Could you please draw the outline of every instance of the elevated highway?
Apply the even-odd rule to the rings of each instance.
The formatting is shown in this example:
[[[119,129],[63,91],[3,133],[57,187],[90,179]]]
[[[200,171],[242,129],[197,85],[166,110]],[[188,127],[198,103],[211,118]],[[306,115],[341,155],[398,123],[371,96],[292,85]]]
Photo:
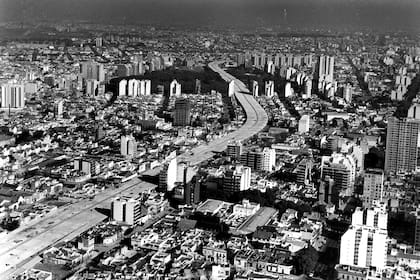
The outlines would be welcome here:
[[[213,140],[207,145],[202,145],[192,149],[190,155],[186,154],[178,156],[178,161],[184,161],[188,162],[193,166],[211,158],[214,151],[219,152],[224,151],[227,147],[228,142],[233,140],[238,141],[243,141],[255,135],[263,130],[267,124],[268,120],[268,117],[266,112],[253,96],[243,82],[223,70],[220,66],[223,62],[219,61],[209,63],[209,68],[220,75],[226,82],[234,81],[235,87],[234,95],[237,101],[244,110],[246,117],[245,123],[238,129],[220,138]]]
[[[98,207],[109,207],[111,199],[117,195],[132,194],[137,194],[142,191],[152,190],[155,186],[139,180],[134,179],[125,183],[117,189],[111,189],[103,191],[92,200],[86,199],[76,203],[59,209],[35,223],[29,227],[24,227],[10,233],[0,241],[0,279],[7,279],[30,268],[40,260],[38,255],[45,249],[59,242],[72,239],[101,221],[106,217],[93,210]],[[246,115],[246,121],[240,128],[228,134],[209,143],[192,149],[192,154],[185,154],[178,156],[178,161],[185,161],[195,165],[211,158],[214,151],[220,152],[226,149],[228,142],[232,140],[243,141],[262,131],[267,124],[268,117],[265,111],[250,93],[246,86],[239,80],[229,74],[220,67],[221,61],[209,63],[209,67],[220,75],[226,82],[235,81],[235,98],[243,109]]]

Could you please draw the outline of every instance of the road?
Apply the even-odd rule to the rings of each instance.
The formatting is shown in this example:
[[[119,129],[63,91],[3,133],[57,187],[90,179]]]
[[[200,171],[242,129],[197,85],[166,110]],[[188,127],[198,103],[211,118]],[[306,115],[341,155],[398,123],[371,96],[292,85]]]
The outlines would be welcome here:
[[[137,178],[123,184],[120,188],[106,190],[95,196],[94,200],[84,200],[58,210],[54,213],[25,229],[12,232],[4,239],[0,241],[0,279],[7,279],[32,267],[39,254],[48,247],[59,242],[72,239],[104,219],[106,217],[93,210],[97,207],[109,207],[110,200],[122,192],[127,194],[150,190],[156,186],[142,181]],[[193,154],[186,154],[178,156],[178,161],[187,161],[193,166],[211,158],[214,150],[220,152],[226,149],[228,142],[232,140],[245,140],[260,132],[267,125],[268,117],[264,110],[250,93],[246,86],[240,81],[220,68],[221,61],[208,64],[210,68],[217,73],[227,82],[235,79],[235,97],[244,110],[246,117],[246,121],[239,129],[211,142],[207,145],[200,146],[192,149]]]
[[[224,151],[227,147],[228,142],[232,140],[242,141],[247,139],[262,131],[268,123],[268,117],[265,111],[252,95],[246,86],[239,80],[225,71],[219,66],[223,62],[217,61],[209,64],[209,68],[220,75],[226,82],[235,81],[235,98],[244,110],[246,117],[245,123],[238,129],[220,138],[216,139],[208,144],[196,147],[191,150],[192,155],[183,154],[177,157],[178,162],[183,161],[189,162],[192,165],[196,165],[206,160],[210,159],[213,155],[213,151],[220,152]]]

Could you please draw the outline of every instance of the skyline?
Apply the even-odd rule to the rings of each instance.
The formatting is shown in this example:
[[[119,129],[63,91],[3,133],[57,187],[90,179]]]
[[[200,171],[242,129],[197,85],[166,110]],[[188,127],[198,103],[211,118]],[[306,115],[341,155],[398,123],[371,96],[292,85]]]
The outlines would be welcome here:
[[[293,1],[289,0],[281,1],[265,0],[261,1],[249,0],[230,0],[227,4],[220,0],[200,1],[184,0],[171,1],[165,0],[124,0],[116,2],[109,0],[75,0],[71,1],[33,0],[0,0],[0,22],[15,21],[29,22],[36,21],[78,21],[82,20],[97,23],[130,24],[148,24],[165,26],[172,25],[192,26],[201,27],[213,26],[239,28],[263,27],[267,28],[322,29],[340,30],[369,28],[380,31],[395,30],[406,30],[416,32],[420,31],[420,20],[417,16],[420,12],[420,1],[406,0],[395,3],[389,0],[381,1],[370,0],[366,1],[355,0],[349,1],[324,0],[320,1],[306,0]]]

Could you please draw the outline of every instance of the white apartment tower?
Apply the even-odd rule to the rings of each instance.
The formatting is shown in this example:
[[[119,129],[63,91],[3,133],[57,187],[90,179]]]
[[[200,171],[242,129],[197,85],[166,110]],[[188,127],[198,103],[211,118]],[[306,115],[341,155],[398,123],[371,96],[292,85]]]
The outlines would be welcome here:
[[[90,80],[86,80],[86,95],[89,96],[97,96],[99,93],[99,85],[100,85],[98,81],[93,79],[88,79]]]
[[[274,81],[266,81],[265,84],[265,95],[270,98],[274,96]]]
[[[308,115],[303,115],[299,121],[298,126],[298,131],[301,135],[302,134],[309,132],[310,128],[310,116]]]
[[[363,206],[368,208],[373,206],[376,201],[383,201],[384,183],[384,174],[383,170],[379,169],[367,169],[364,175],[363,194]]]
[[[267,73],[271,74],[273,75],[275,71],[275,66],[273,62],[274,61],[268,61],[267,64]]]
[[[178,164],[176,154],[176,152],[172,152],[165,160],[165,163],[164,163],[159,175],[159,189],[162,191],[172,191],[175,187],[177,180],[178,168]]]
[[[251,180],[251,168],[239,165],[234,167],[234,169],[232,169],[226,170],[223,179],[223,188],[225,192],[229,193],[233,193],[246,190],[250,188]]]
[[[141,215],[141,206],[139,201],[135,199],[128,197],[116,197],[111,203],[111,216],[113,220],[130,225],[135,225],[140,221]]]
[[[167,191],[171,191],[175,188],[176,180],[177,182],[178,165],[176,157],[170,158],[167,164],[166,174],[167,186]]]
[[[303,97],[304,99],[308,99],[311,98],[312,86],[312,79],[308,79],[305,83],[305,93]]]
[[[275,168],[276,160],[276,154],[275,149],[265,147],[262,152],[263,158],[261,170],[269,172],[273,171],[274,166]]]
[[[128,90],[127,95],[129,96],[136,97],[138,95],[139,87],[139,81],[135,79],[130,79],[128,82]]]
[[[147,96],[151,94],[151,81],[149,80],[141,80],[140,83],[139,90],[139,94],[137,95],[143,96]]]
[[[229,141],[227,145],[226,153],[227,155],[228,156],[234,159],[239,159],[241,155],[243,152],[243,146],[241,142],[239,141]]]
[[[370,267],[374,267],[378,270],[382,269],[386,266],[388,244],[387,223],[387,215],[386,210],[380,207],[365,209],[357,208],[352,217],[352,224],[349,229],[345,232],[341,239],[340,248],[340,264],[366,268]]]
[[[135,139],[132,135],[128,135],[128,136],[125,135],[121,137],[121,143],[120,149],[121,155],[126,156],[133,156],[136,154],[137,150],[137,143]]]
[[[321,178],[324,179],[327,177],[334,180],[334,186],[341,191],[345,191],[349,194],[352,194],[356,175],[356,162],[352,156],[339,153],[334,153],[330,156],[323,156],[321,166]]]
[[[416,120],[420,120],[420,104],[416,103],[414,104],[412,104],[408,111],[407,116],[407,118],[416,119]]]
[[[319,58],[317,66],[318,68],[317,70],[319,82],[324,81],[328,83],[332,83],[334,80],[334,58],[333,56],[329,56],[321,55]]]
[[[230,97],[234,96],[235,90],[235,81],[233,80],[229,82],[228,87],[228,96]]]
[[[289,97],[293,96],[294,92],[294,91],[292,87],[290,82],[287,82],[285,86],[285,96],[286,98]]]
[[[252,86],[252,93],[254,97],[258,97],[259,95],[259,86],[257,81],[253,81]]]
[[[126,96],[127,94],[127,80],[124,79],[119,82],[119,87],[118,96]]]
[[[181,84],[179,83],[175,80],[173,80],[170,85],[170,94],[168,95],[172,96],[179,97],[181,96]]]
[[[24,108],[25,104],[25,96],[24,85],[20,84],[6,83],[8,84],[3,84],[1,87],[1,108],[12,108],[19,109]]]

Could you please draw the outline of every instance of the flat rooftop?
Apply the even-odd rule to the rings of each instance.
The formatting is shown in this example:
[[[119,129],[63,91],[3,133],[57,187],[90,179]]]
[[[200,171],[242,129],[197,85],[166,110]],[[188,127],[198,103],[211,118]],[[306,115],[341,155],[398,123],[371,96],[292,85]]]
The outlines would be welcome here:
[[[197,209],[198,212],[205,213],[210,213],[214,214],[222,205],[224,203],[225,203],[224,201],[212,199],[208,199],[200,205]]]
[[[276,215],[278,211],[276,209],[269,207],[261,207],[257,212],[257,213],[248,218],[243,224],[239,226],[237,230],[233,233],[245,235],[252,233],[256,231],[257,227],[266,225],[270,220],[270,219]]]

